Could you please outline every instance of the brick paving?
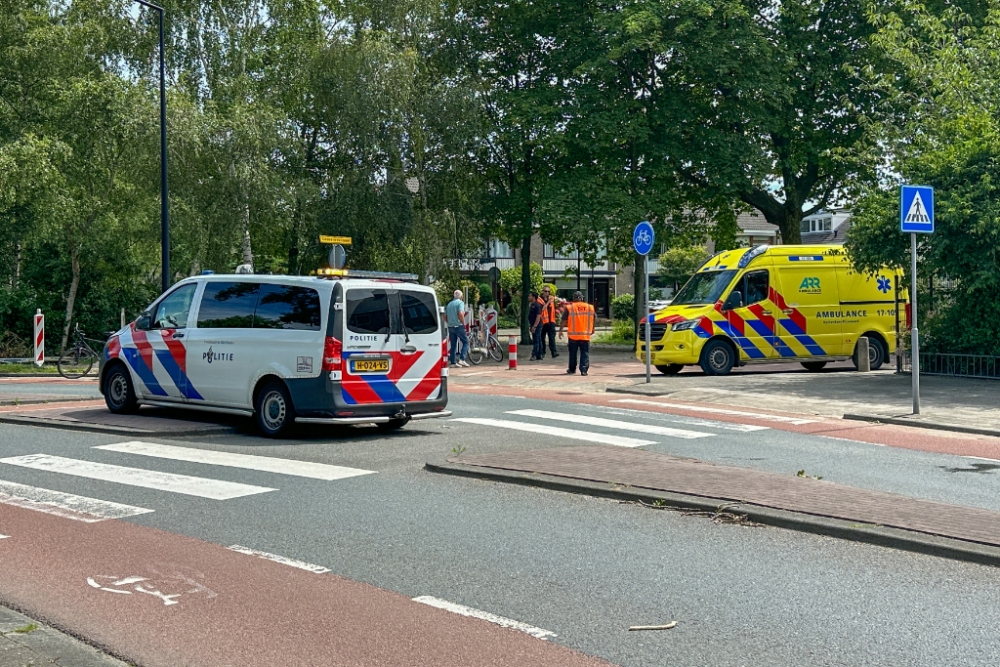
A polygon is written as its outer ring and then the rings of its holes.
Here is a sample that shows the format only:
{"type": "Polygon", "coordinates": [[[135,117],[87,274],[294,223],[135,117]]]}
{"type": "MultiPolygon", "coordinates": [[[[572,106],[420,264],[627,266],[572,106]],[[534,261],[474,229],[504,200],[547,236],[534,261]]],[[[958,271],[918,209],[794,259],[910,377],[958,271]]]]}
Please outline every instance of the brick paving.
{"type": "Polygon", "coordinates": [[[703,497],[868,524],[872,524],[993,546],[1000,546],[1000,512],[957,506],[894,494],[856,488],[825,481],[724,466],[642,450],[603,446],[583,446],[452,457],[448,462],[470,466],[531,473],[703,497]]]}

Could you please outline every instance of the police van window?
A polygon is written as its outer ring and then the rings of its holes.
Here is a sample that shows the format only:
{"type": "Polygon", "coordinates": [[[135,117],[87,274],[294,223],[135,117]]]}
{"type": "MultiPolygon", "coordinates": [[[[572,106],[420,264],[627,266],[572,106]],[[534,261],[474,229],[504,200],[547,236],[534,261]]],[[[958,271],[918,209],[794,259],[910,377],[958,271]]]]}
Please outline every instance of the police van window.
{"type": "Polygon", "coordinates": [[[267,284],[262,284],[260,290],[253,324],[254,328],[266,328],[316,331],[320,329],[321,315],[319,293],[315,290],[307,287],[267,284]]]}
{"type": "Polygon", "coordinates": [[[748,272],[744,277],[744,297],[743,295],[744,306],[749,306],[755,304],[768,298],[769,292],[768,270],[748,272]]]}
{"type": "Polygon", "coordinates": [[[150,329],[181,329],[186,328],[190,308],[197,286],[196,284],[188,284],[177,289],[158,304],[155,315],[150,325],[150,329]]]}
{"type": "Polygon", "coordinates": [[[347,326],[348,330],[355,333],[370,334],[385,334],[390,332],[391,322],[387,290],[357,289],[347,290],[347,326]]]}
{"type": "Polygon", "coordinates": [[[399,295],[402,312],[401,323],[406,328],[406,332],[412,334],[430,334],[436,332],[438,328],[438,324],[433,296],[422,292],[411,292],[401,291],[399,295]]]}
{"type": "Polygon", "coordinates": [[[198,313],[197,328],[252,328],[259,288],[258,283],[238,282],[208,282],[205,287],[198,313]]]}

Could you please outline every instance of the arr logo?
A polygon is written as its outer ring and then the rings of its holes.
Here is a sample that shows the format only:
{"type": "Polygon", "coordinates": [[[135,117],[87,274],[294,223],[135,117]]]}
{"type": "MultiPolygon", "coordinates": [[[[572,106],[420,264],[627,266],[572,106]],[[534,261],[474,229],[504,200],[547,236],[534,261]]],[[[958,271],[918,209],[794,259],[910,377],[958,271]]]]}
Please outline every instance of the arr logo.
{"type": "Polygon", "coordinates": [[[805,277],[802,281],[799,288],[799,292],[816,293],[821,292],[821,285],[819,277],[805,277]]]}

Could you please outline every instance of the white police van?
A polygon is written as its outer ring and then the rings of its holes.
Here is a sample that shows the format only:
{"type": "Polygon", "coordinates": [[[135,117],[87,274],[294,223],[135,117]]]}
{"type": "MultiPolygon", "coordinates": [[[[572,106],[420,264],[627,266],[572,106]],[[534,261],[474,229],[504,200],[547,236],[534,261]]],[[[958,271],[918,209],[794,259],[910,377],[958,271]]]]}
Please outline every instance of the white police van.
{"type": "Polygon", "coordinates": [[[446,330],[441,325],[438,301],[433,289],[400,279],[417,279],[413,275],[323,270],[327,278],[259,275],[208,275],[184,279],[155,301],[143,314],[108,340],[100,361],[100,389],[113,413],[135,413],[140,405],[180,407],[254,416],[261,431],[271,437],[286,435],[296,422],[319,424],[375,424],[384,429],[398,428],[413,420],[447,416],[446,330]]]}

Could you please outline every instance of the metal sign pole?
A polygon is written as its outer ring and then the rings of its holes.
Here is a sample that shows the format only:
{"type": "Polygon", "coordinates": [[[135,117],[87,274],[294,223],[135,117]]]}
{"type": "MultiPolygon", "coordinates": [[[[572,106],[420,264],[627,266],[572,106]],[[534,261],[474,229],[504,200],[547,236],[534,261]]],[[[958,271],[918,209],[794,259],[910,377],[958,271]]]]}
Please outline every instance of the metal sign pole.
{"type": "Polygon", "coordinates": [[[912,388],[913,414],[920,414],[919,371],[919,343],[917,297],[917,241],[916,233],[911,233],[911,290],[910,299],[912,320],[911,337],[911,366],[912,388]]]}
{"type": "Polygon", "coordinates": [[[648,254],[644,256],[644,274],[645,278],[644,291],[644,309],[645,337],[646,367],[646,384],[651,383],[651,327],[649,313],[649,283],[648,254]]]}

